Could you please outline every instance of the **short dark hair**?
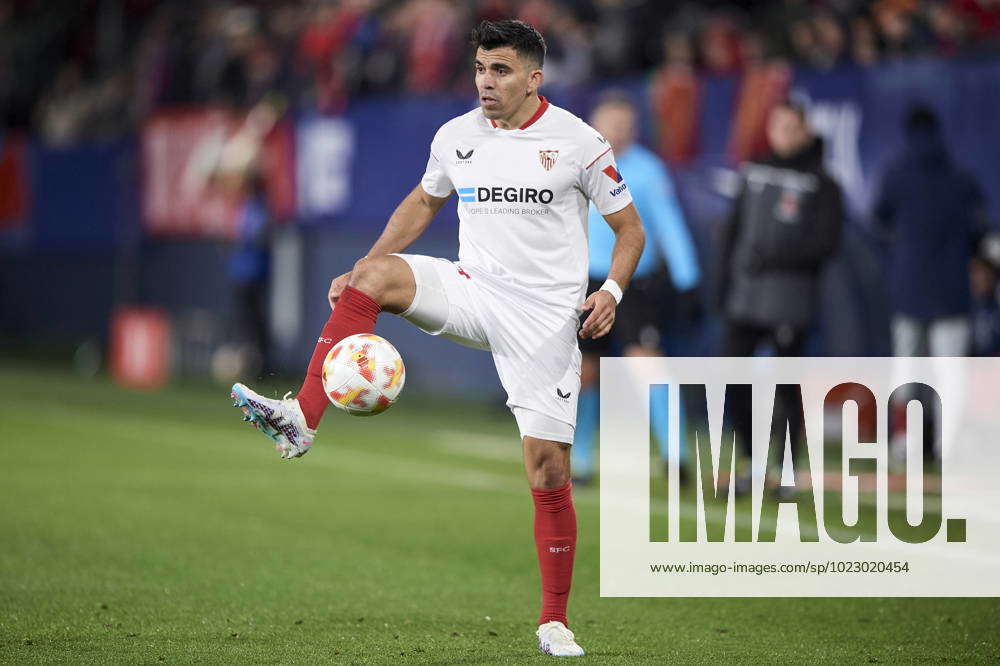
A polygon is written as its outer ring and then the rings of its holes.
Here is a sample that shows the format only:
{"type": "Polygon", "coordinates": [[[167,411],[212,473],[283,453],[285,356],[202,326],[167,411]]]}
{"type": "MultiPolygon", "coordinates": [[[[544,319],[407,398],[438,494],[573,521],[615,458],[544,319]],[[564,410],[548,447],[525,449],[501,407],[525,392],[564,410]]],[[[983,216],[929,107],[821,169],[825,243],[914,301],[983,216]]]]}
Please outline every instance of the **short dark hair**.
{"type": "Polygon", "coordinates": [[[909,132],[934,132],[939,130],[939,123],[938,116],[930,106],[922,103],[913,104],[909,109],[905,121],[905,129],[909,132]]]}
{"type": "Polygon", "coordinates": [[[473,29],[470,35],[470,42],[473,48],[482,48],[486,50],[491,50],[505,46],[513,48],[521,57],[537,63],[538,67],[543,66],[547,48],[544,39],[537,29],[521,20],[483,21],[473,29]]]}
{"type": "Polygon", "coordinates": [[[627,107],[634,112],[638,111],[636,104],[630,95],[624,90],[613,88],[602,92],[593,108],[593,110],[607,106],[622,106],[627,107]]]}

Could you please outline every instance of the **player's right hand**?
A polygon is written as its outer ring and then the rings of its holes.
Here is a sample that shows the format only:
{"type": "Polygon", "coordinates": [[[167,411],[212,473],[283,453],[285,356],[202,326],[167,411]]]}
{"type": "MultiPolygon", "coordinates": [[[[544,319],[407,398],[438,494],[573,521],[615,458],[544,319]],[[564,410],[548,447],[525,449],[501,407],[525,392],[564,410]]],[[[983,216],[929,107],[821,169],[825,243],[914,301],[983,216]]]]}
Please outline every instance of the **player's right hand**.
{"type": "Polygon", "coordinates": [[[348,286],[351,275],[351,272],[347,272],[333,279],[330,286],[328,294],[328,300],[331,306],[331,310],[335,308],[336,303],[339,299],[344,289],[348,286]]]}

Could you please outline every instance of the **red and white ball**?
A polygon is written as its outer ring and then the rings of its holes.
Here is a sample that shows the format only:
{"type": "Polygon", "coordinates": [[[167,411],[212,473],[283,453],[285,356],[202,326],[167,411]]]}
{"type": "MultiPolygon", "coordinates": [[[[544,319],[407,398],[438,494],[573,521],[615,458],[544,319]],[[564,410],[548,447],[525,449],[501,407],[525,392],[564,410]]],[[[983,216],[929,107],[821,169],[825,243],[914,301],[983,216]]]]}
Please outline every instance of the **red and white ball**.
{"type": "Polygon", "coordinates": [[[350,336],[337,343],[328,353],[323,363],[322,378],[325,392],[334,406],[352,415],[359,416],[368,416],[381,413],[395,403],[404,385],[405,371],[401,357],[393,345],[380,336],[364,333],[350,336]]]}

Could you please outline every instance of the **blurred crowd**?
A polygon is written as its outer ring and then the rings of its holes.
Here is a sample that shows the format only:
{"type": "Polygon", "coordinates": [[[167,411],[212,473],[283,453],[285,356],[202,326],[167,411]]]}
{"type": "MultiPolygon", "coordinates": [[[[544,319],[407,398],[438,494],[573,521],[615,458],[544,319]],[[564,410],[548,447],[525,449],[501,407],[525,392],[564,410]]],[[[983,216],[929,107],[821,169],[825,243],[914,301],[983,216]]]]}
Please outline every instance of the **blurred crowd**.
{"type": "Polygon", "coordinates": [[[757,63],[776,59],[820,69],[849,64],[866,67],[888,59],[930,55],[949,57],[999,50],[1000,38],[1000,0],[791,0],[665,3],[639,0],[445,0],[193,0],[189,2],[146,0],[0,0],[0,109],[4,128],[31,128],[54,144],[115,137],[130,131],[151,109],[167,105],[213,103],[248,109],[270,91],[284,95],[290,103],[329,112],[340,111],[352,96],[371,93],[468,91],[466,34],[479,20],[518,17],[540,28],[550,45],[546,71],[548,85],[570,87],[589,80],[644,74],[664,64],[689,66],[706,73],[733,74],[757,63]]]}

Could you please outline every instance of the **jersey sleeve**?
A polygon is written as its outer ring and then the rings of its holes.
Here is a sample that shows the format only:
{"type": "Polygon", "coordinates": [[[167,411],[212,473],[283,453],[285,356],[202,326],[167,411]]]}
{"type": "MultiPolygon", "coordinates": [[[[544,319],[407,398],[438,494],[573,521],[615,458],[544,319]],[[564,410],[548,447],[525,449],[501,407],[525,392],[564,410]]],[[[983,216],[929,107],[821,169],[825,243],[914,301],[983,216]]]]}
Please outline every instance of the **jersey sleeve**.
{"type": "Polygon", "coordinates": [[[613,152],[610,146],[604,145],[602,150],[596,152],[582,165],[581,188],[587,197],[602,215],[608,215],[619,211],[632,202],[632,197],[622,174],[618,171],[615,161],[613,152]]]}
{"type": "Polygon", "coordinates": [[[442,198],[450,196],[454,188],[450,179],[446,172],[443,163],[438,159],[445,155],[441,150],[441,131],[439,130],[432,142],[426,168],[421,183],[423,190],[432,196],[442,198]]]}
{"type": "Polygon", "coordinates": [[[655,161],[648,166],[646,186],[648,197],[641,196],[639,185],[636,185],[639,202],[636,207],[641,210],[643,223],[647,226],[668,266],[674,286],[680,291],[686,291],[695,287],[700,282],[700,270],[696,251],[679,202],[676,196],[669,173],[661,162],[655,161]]]}

